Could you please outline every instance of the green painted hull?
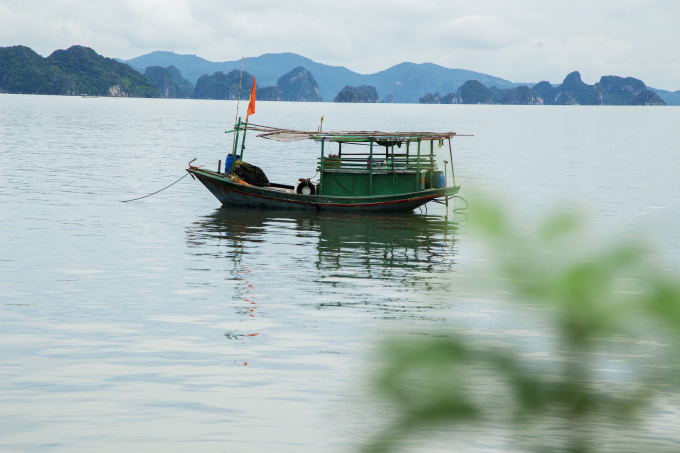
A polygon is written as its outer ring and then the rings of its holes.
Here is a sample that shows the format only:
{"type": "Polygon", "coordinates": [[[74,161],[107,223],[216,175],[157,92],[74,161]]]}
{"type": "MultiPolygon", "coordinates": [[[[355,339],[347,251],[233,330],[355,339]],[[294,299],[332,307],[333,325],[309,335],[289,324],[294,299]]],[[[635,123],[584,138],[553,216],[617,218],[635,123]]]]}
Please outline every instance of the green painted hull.
{"type": "Polygon", "coordinates": [[[359,211],[381,212],[396,211],[407,211],[415,209],[437,198],[451,197],[459,191],[460,186],[423,190],[415,192],[385,195],[365,196],[332,196],[299,194],[270,188],[243,185],[235,182],[225,175],[193,167],[186,170],[203,183],[224,206],[233,206],[272,209],[318,210],[354,212],[359,211]]]}

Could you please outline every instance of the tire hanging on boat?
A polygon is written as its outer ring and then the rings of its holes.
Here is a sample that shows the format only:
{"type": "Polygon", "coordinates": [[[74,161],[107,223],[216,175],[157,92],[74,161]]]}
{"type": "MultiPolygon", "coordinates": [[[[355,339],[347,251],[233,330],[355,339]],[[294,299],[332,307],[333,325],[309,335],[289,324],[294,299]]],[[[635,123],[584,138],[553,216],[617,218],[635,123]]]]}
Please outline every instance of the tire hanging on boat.
{"type": "Polygon", "coordinates": [[[299,194],[314,195],[316,194],[316,189],[313,183],[311,183],[310,179],[303,179],[305,180],[301,180],[297,186],[296,192],[299,194]]]}

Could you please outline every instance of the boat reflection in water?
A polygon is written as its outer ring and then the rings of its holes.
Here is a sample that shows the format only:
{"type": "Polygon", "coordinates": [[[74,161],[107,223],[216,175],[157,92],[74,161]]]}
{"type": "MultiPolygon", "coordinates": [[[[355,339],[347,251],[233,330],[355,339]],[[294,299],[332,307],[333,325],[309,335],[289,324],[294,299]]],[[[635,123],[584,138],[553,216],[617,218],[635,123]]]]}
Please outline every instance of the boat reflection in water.
{"type": "MultiPolygon", "coordinates": [[[[383,306],[397,300],[401,303],[410,298],[403,291],[421,292],[434,289],[445,290],[450,284],[450,272],[455,264],[456,243],[455,239],[456,224],[448,218],[407,213],[385,215],[325,213],[317,214],[304,212],[222,208],[194,223],[187,230],[187,243],[191,254],[202,257],[215,257],[218,261],[208,260],[204,263],[211,268],[218,268],[230,274],[232,280],[243,280],[246,271],[251,285],[255,285],[254,293],[275,294],[284,297],[286,293],[306,305],[307,294],[317,307],[360,304],[375,306],[383,306]]],[[[233,299],[246,297],[246,289],[234,290],[233,299]]]]}

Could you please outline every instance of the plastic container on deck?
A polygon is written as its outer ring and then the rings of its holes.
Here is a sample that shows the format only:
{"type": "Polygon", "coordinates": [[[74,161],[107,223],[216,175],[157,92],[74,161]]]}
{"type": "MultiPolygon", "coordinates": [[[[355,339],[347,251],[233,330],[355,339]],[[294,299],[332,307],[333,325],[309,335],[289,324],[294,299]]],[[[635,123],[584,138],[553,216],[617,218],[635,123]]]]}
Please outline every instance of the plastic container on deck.
{"type": "Polygon", "coordinates": [[[437,189],[445,188],[446,186],[446,179],[443,171],[435,171],[433,180],[434,178],[433,184],[434,182],[434,188],[437,189]]]}
{"type": "Polygon", "coordinates": [[[434,189],[446,188],[446,179],[443,171],[433,171],[433,179],[432,183],[434,187],[431,187],[430,180],[431,171],[427,171],[424,175],[424,188],[427,189],[436,188],[434,189]]]}
{"type": "MultiPolygon", "coordinates": [[[[229,172],[231,169],[232,158],[232,154],[228,154],[226,158],[224,170],[224,173],[229,173],[229,172]]],[[[236,160],[239,160],[240,156],[236,156],[236,160]]]]}

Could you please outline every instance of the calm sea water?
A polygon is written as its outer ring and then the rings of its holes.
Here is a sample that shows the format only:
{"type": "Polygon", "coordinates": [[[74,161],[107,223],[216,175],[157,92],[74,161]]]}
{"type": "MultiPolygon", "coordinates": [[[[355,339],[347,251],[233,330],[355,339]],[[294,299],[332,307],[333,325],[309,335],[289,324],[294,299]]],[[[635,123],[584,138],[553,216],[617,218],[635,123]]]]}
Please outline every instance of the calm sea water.
{"type": "MultiPolygon", "coordinates": [[[[233,122],[235,102],[121,99],[0,95],[0,420],[0,451],[204,451],[283,452],[350,451],[382,422],[381,410],[371,408],[363,386],[372,369],[371,351],[386,332],[402,336],[458,325],[513,343],[519,329],[535,330],[497,302],[460,285],[477,263],[488,258],[478,252],[463,215],[445,215],[444,206],[434,205],[424,212],[374,216],[255,211],[224,209],[202,185],[187,178],[160,194],[132,203],[119,202],[158,190],[181,176],[189,161],[215,169],[232,142],[224,132],[233,122]]],[[[315,130],[321,115],[325,115],[324,130],[451,130],[476,136],[454,139],[455,175],[463,196],[485,191],[520,209],[519,218],[532,218],[548,208],[585,209],[596,219],[594,230],[627,239],[642,231],[659,251],[658,261],[680,266],[680,108],[302,104],[260,102],[254,123],[315,130]]],[[[286,183],[313,175],[318,151],[315,144],[283,144],[250,137],[245,160],[262,167],[273,181],[286,183]]],[[[673,424],[663,419],[651,430],[659,440],[678,436],[673,424]]],[[[481,451],[500,451],[504,436],[477,445],[481,451]]],[[[439,160],[448,158],[448,149],[437,150],[439,160]]]]}

